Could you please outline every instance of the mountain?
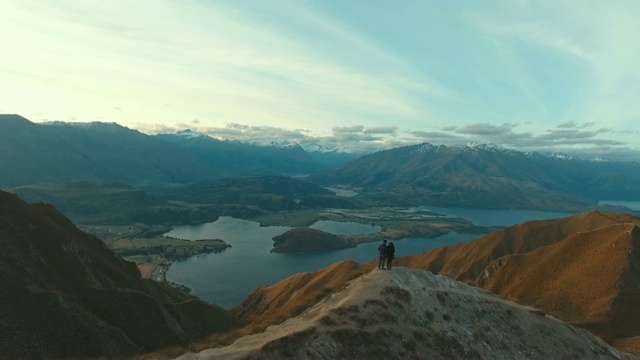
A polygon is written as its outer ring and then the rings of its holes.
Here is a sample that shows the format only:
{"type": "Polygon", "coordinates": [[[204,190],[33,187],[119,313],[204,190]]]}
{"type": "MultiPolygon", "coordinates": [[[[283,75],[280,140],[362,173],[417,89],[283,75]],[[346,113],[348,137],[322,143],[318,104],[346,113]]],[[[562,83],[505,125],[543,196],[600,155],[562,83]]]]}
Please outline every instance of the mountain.
{"type": "Polygon", "coordinates": [[[72,358],[121,358],[159,349],[180,347],[218,331],[227,331],[240,325],[239,321],[222,309],[181,292],[167,285],[142,278],[135,264],[123,260],[106,247],[101,240],[81,231],[51,205],[43,204],[28,205],[15,195],[0,191],[0,310],[0,347],[3,359],[72,358]]]}
{"type": "Polygon", "coordinates": [[[159,134],[154,137],[179,146],[190,152],[202,160],[220,169],[224,169],[229,175],[284,174],[292,175],[314,173],[326,168],[308,154],[303,148],[296,144],[289,144],[285,146],[275,144],[263,145],[246,143],[237,141],[219,140],[209,136],[195,133],[189,130],[172,134],[159,134]]]}
{"type": "Polygon", "coordinates": [[[640,300],[640,232],[640,218],[625,214],[594,211],[562,219],[528,222],[503,229],[470,242],[436,249],[420,254],[396,259],[397,265],[419,268],[449,276],[454,279],[485,288],[505,298],[538,308],[562,320],[587,329],[623,350],[640,354],[640,315],[636,306],[640,300]]]}
{"type": "Polygon", "coordinates": [[[221,176],[225,172],[203,161],[181,147],[121,126],[114,123],[92,123],[82,124],[57,122],[37,124],[17,115],[0,115],[0,166],[3,170],[3,175],[0,179],[0,188],[5,189],[22,185],[49,182],[60,183],[80,180],[118,182],[136,186],[163,183],[181,183],[202,180],[221,176]]]}
{"type": "MultiPolygon", "coordinates": [[[[537,310],[507,301],[480,289],[417,269],[397,268],[392,271],[370,271],[354,279],[337,291],[327,287],[327,292],[316,304],[281,323],[270,326],[263,332],[241,337],[228,346],[205,349],[199,352],[184,355],[178,359],[421,359],[448,358],[454,359],[578,358],[617,359],[634,357],[620,352],[586,331],[564,323],[537,310]]],[[[298,290],[279,296],[283,300],[291,296],[293,301],[300,297],[313,295],[301,291],[312,286],[302,284],[306,279],[299,277],[285,281],[298,290]]],[[[311,282],[330,278],[338,269],[353,267],[352,263],[341,263],[316,273],[311,282]]],[[[289,290],[282,284],[275,284],[276,289],[289,290]]],[[[283,302],[282,306],[291,309],[295,306],[283,302]]]]}
{"type": "Polygon", "coordinates": [[[222,141],[208,136],[187,131],[171,134],[147,135],[114,123],[68,123],[62,122],[34,123],[18,115],[0,114],[0,167],[7,170],[0,179],[0,188],[4,189],[40,183],[65,183],[74,181],[113,182],[139,187],[153,187],[160,184],[191,183],[227,176],[240,176],[264,174],[279,175],[294,175],[314,173],[340,161],[342,153],[322,152],[313,156],[297,144],[280,145],[276,144],[265,145],[245,143],[237,141],[222,141]]]}
{"type": "Polygon", "coordinates": [[[406,205],[421,205],[487,208],[522,209],[554,211],[579,212],[590,206],[596,205],[599,200],[640,200],[640,163],[627,163],[595,161],[562,158],[534,153],[524,153],[492,146],[466,146],[456,147],[436,146],[425,143],[382,151],[360,157],[331,170],[310,176],[308,180],[326,185],[348,185],[365,188],[376,192],[368,196],[378,200],[406,205]]]}

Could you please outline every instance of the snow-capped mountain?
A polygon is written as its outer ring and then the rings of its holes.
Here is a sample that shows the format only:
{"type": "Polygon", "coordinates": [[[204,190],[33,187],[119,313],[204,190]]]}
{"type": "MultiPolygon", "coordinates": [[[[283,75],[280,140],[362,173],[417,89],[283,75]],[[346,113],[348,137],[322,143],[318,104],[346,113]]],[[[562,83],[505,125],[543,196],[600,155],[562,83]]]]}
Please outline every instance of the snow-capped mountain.
{"type": "Polygon", "coordinates": [[[489,208],[511,208],[545,210],[570,211],[597,204],[599,200],[640,200],[640,163],[603,162],[582,160],[568,157],[549,156],[536,153],[524,153],[488,144],[478,144],[448,147],[425,143],[382,151],[363,156],[331,170],[311,176],[309,180],[326,185],[348,185],[381,190],[380,200],[408,205],[422,205],[489,208]]]}

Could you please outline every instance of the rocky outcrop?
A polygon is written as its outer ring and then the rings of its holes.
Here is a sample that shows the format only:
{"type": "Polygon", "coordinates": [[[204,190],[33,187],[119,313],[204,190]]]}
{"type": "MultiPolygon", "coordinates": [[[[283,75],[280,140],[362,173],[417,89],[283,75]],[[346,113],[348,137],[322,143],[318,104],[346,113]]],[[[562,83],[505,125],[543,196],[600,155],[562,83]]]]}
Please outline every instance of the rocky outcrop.
{"type": "Polygon", "coordinates": [[[142,279],[136,265],[117,256],[97,238],[81,231],[51,205],[41,204],[28,205],[14,195],[0,191],[0,289],[0,346],[2,359],[123,357],[168,347],[179,347],[218,331],[228,330],[238,326],[240,322],[222,309],[178,291],[165,284],[142,279]]]}

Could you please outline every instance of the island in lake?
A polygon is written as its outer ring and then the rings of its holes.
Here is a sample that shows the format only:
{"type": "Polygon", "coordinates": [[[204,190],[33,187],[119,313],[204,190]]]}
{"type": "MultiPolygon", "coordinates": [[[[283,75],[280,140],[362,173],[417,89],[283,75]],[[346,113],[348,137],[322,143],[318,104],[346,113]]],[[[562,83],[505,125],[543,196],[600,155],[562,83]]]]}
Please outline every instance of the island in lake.
{"type": "Polygon", "coordinates": [[[299,253],[323,251],[330,251],[342,249],[350,247],[354,247],[357,245],[348,243],[343,237],[335,235],[316,229],[301,227],[297,227],[273,238],[274,244],[271,252],[286,253],[299,253]]]}

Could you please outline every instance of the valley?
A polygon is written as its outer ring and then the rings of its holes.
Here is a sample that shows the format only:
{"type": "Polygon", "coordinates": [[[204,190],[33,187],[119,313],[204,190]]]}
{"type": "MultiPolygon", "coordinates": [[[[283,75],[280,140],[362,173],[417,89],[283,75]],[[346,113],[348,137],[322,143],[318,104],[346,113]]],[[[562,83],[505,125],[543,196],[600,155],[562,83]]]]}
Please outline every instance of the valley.
{"type": "Polygon", "coordinates": [[[403,346],[384,343],[406,358],[434,348],[433,356],[488,356],[541,357],[560,353],[575,357],[590,354],[611,358],[634,358],[618,350],[640,354],[637,275],[638,271],[640,167],[639,163],[598,161],[514,151],[490,145],[438,146],[424,143],[364,154],[310,153],[298,145],[267,146],[220,140],[193,133],[147,135],[115,124],[93,123],[77,126],[61,122],[36,124],[16,115],[0,115],[0,166],[7,170],[0,180],[0,241],[0,281],[11,296],[0,297],[0,316],[0,348],[38,358],[131,358],[173,358],[192,351],[191,358],[209,358],[230,352],[267,358],[372,355],[365,343],[388,335],[403,346]],[[374,271],[381,240],[394,241],[397,256],[394,271],[374,271]],[[567,337],[561,342],[544,335],[561,330],[567,337]],[[301,354],[296,347],[302,343],[315,348],[301,354]],[[428,303],[420,315],[410,310],[428,303]],[[380,315],[384,321],[370,321],[369,315],[380,315]],[[227,346],[238,339],[241,347],[227,346]],[[273,326],[287,331],[268,331],[273,326]]]}

